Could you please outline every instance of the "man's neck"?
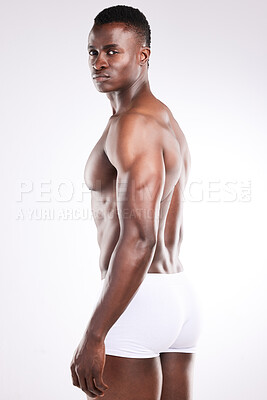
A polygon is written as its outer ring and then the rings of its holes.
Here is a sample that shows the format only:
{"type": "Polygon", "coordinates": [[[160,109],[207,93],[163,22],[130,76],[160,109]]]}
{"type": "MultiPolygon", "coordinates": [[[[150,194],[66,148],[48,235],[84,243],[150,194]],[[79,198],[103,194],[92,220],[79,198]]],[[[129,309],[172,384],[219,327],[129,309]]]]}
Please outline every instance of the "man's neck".
{"type": "Polygon", "coordinates": [[[139,98],[151,94],[149,82],[147,77],[141,77],[143,78],[134,82],[132,86],[128,87],[127,89],[123,89],[118,91],[110,92],[107,93],[107,96],[110,101],[113,113],[114,116],[119,115],[130,110],[133,106],[135,102],[137,102],[139,98]]]}

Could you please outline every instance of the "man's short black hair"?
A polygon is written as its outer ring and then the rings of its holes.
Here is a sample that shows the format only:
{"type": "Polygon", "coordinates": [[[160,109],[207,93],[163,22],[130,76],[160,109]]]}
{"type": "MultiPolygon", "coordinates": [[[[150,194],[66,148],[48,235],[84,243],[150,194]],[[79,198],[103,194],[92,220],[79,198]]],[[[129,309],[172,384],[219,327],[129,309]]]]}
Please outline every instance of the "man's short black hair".
{"type": "Polygon", "coordinates": [[[150,48],[151,44],[151,31],[149,23],[144,15],[139,9],[124,5],[119,5],[115,6],[112,6],[104,9],[95,17],[94,21],[95,25],[102,25],[107,23],[116,22],[123,22],[127,27],[135,32],[139,40],[140,45],[144,45],[150,48]]]}

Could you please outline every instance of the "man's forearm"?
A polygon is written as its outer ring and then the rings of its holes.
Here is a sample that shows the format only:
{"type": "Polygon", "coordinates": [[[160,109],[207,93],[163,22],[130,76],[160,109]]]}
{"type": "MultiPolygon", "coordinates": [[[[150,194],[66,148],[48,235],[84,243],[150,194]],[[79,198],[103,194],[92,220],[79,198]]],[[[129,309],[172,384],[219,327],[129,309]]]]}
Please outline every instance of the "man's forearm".
{"type": "Polygon", "coordinates": [[[103,340],[109,330],[124,311],[130,302],[143,280],[146,274],[153,257],[155,249],[155,245],[141,240],[132,240],[122,239],[116,247],[112,256],[106,276],[104,286],[95,310],[87,327],[86,334],[97,339],[103,340]]]}

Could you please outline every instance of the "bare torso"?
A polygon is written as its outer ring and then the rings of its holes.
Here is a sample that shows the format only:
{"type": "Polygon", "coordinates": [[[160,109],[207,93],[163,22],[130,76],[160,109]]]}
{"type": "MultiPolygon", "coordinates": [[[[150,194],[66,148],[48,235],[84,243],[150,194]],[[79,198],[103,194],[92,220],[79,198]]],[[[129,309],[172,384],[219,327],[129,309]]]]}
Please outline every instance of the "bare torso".
{"type": "MultiPolygon", "coordinates": [[[[187,143],[184,135],[169,109],[152,95],[148,101],[142,103],[142,107],[136,106],[130,111],[153,117],[155,124],[155,135],[163,149],[165,169],[165,184],[160,209],[160,217],[156,249],[151,263],[147,273],[171,273],[183,271],[183,267],[179,258],[180,248],[182,240],[183,214],[183,194],[190,168],[190,155],[187,143]]],[[[116,206],[116,182],[117,172],[107,156],[106,147],[110,131],[115,128],[117,116],[112,116],[109,120],[106,128],[90,154],[85,167],[84,176],[86,184],[91,191],[91,205],[93,217],[97,228],[97,237],[100,248],[100,258],[99,263],[102,279],[104,278],[109,265],[110,259],[119,237],[120,229],[116,206]]]]}

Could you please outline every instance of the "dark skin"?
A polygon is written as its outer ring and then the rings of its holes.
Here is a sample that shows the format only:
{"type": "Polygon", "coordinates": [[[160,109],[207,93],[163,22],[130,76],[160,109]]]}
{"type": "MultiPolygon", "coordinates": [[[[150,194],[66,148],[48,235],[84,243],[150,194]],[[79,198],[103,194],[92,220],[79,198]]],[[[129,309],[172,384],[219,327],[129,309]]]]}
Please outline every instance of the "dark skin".
{"type": "Polygon", "coordinates": [[[97,229],[98,241],[100,248],[100,266],[102,279],[106,278],[101,295],[81,341],[74,354],[71,366],[73,384],[83,390],[88,399],[103,397],[108,400],[191,400],[193,355],[180,353],[161,353],[160,357],[140,359],[106,355],[104,340],[109,330],[128,306],[147,273],[172,273],[182,271],[183,267],[179,259],[179,254],[182,237],[182,193],[187,181],[190,165],[190,155],[185,137],[169,109],[152,94],[148,81],[147,64],[150,54],[150,49],[140,42],[135,33],[126,29],[124,23],[110,23],[100,26],[93,26],[88,39],[89,65],[92,76],[105,74],[109,77],[93,81],[97,90],[106,94],[111,103],[112,114],[102,135],[89,156],[85,169],[85,181],[92,194],[92,210],[97,229]],[[106,46],[111,44],[118,46],[106,46]]]}

